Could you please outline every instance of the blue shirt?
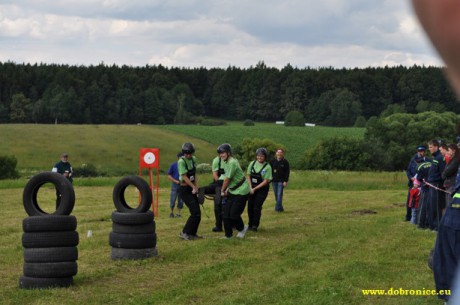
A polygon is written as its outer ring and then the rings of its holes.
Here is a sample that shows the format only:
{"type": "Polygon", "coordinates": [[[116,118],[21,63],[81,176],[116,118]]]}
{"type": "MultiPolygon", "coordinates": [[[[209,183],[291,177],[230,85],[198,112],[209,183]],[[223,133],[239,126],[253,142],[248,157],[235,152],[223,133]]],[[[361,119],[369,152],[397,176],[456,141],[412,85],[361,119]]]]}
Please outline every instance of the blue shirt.
{"type": "Polygon", "coordinates": [[[179,180],[179,175],[178,166],[177,162],[175,162],[171,164],[168,170],[167,174],[173,177],[174,179],[179,180]]]}
{"type": "Polygon", "coordinates": [[[445,166],[445,162],[444,158],[438,149],[433,155],[432,165],[429,172],[428,177],[426,180],[431,183],[441,182],[442,181],[442,177],[441,175],[444,170],[445,166]]]}

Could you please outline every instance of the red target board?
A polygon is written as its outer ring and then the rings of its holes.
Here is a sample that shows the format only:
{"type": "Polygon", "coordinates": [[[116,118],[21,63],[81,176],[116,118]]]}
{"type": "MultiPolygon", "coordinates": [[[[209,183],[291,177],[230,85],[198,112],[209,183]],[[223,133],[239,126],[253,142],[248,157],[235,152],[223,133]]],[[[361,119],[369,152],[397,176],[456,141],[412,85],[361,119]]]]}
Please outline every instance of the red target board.
{"type": "Polygon", "coordinates": [[[158,168],[159,166],[159,149],[153,148],[141,148],[140,151],[140,168],[158,168]]]}
{"type": "Polygon", "coordinates": [[[159,157],[160,151],[156,148],[140,148],[139,172],[139,176],[143,175],[142,174],[142,169],[148,169],[149,175],[149,182],[150,188],[152,192],[152,207],[155,217],[158,217],[158,204],[159,180],[160,177],[159,172],[159,157]],[[153,168],[156,173],[156,183],[154,186],[153,179],[153,168]]]}

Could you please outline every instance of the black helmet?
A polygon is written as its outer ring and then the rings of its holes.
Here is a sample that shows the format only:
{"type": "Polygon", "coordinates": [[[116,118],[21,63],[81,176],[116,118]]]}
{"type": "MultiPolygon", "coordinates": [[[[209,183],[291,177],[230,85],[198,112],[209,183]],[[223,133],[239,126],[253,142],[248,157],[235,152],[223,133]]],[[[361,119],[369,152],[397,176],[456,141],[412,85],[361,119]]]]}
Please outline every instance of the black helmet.
{"type": "Polygon", "coordinates": [[[257,155],[261,155],[261,154],[265,156],[265,158],[268,158],[268,153],[266,149],[267,148],[258,148],[256,151],[256,157],[257,155]]]}
{"type": "Polygon", "coordinates": [[[230,144],[226,143],[222,144],[217,148],[217,153],[219,154],[224,152],[228,152],[226,153],[231,154],[232,152],[230,144]]]}
{"type": "Polygon", "coordinates": [[[195,149],[193,144],[189,142],[187,142],[182,145],[182,153],[187,154],[193,154],[195,151],[195,149]]]}

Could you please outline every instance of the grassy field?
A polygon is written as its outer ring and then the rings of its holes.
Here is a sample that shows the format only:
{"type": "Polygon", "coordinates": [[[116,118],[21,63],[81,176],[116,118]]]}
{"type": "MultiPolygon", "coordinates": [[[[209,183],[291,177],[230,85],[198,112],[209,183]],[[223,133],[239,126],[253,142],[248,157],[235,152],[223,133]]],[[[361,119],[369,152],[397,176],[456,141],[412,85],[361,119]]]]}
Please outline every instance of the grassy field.
{"type": "Polygon", "coordinates": [[[160,216],[156,219],[159,257],[138,261],[111,261],[108,240],[111,224],[110,216],[114,208],[111,198],[112,186],[76,186],[76,204],[73,214],[77,217],[80,236],[78,270],[74,285],[68,289],[28,290],[18,289],[18,278],[22,275],[23,251],[21,244],[22,220],[26,215],[22,206],[20,188],[0,188],[0,198],[3,218],[0,229],[0,304],[115,304],[305,304],[322,304],[365,305],[401,304],[410,305],[441,304],[434,296],[364,296],[361,289],[432,289],[434,285],[431,273],[426,264],[427,256],[434,242],[435,233],[419,230],[402,220],[405,210],[401,205],[405,198],[403,173],[319,173],[315,175],[294,175],[285,195],[285,213],[275,213],[273,196],[271,192],[264,206],[260,230],[256,233],[249,232],[244,240],[222,240],[223,233],[212,233],[213,219],[212,205],[209,201],[205,202],[199,233],[206,237],[202,240],[186,242],[177,237],[187,218],[168,219],[169,188],[160,189],[160,216]],[[91,238],[85,237],[88,230],[94,231],[91,238]]]}
{"type": "Polygon", "coordinates": [[[242,122],[229,122],[225,126],[202,126],[196,125],[188,126],[185,130],[177,125],[167,125],[161,126],[161,128],[182,133],[217,145],[225,142],[234,145],[239,144],[245,138],[251,138],[270,139],[277,143],[284,145],[287,149],[286,157],[294,165],[298,164],[306,149],[313,147],[318,141],[335,136],[342,136],[362,138],[365,132],[365,128],[336,128],[316,126],[317,127],[287,127],[273,123],[256,123],[255,126],[243,126],[242,122]]]}
{"type": "Polygon", "coordinates": [[[172,125],[159,126],[147,125],[51,125],[27,124],[0,124],[0,155],[14,155],[18,161],[18,168],[22,176],[28,176],[39,171],[48,170],[57,162],[62,151],[68,152],[70,156],[69,160],[74,167],[80,167],[84,164],[92,164],[96,166],[98,171],[107,173],[111,176],[130,174],[136,174],[138,170],[140,148],[160,148],[160,166],[162,173],[166,172],[171,162],[175,161],[177,152],[180,151],[182,143],[190,141],[196,145],[196,154],[200,163],[210,163],[215,156],[216,148],[221,143],[228,142],[234,145],[240,143],[243,138],[268,138],[287,147],[289,152],[285,155],[293,165],[297,164],[307,148],[324,138],[342,135],[362,137],[365,129],[354,128],[302,127],[288,127],[265,123],[259,123],[251,127],[244,127],[241,122],[232,122],[227,126],[218,127],[187,125],[188,126],[172,125]]]}
{"type": "Polygon", "coordinates": [[[129,173],[136,174],[139,166],[139,148],[160,148],[160,166],[162,171],[166,172],[171,162],[176,161],[176,154],[180,151],[182,143],[192,140],[196,146],[196,152],[202,162],[210,162],[215,155],[215,146],[207,142],[174,132],[147,125],[51,125],[21,124],[2,124],[0,128],[1,139],[0,144],[1,155],[15,155],[18,160],[18,168],[23,175],[45,170],[50,170],[55,163],[59,161],[59,157],[62,152],[68,152],[70,156],[69,161],[73,167],[79,167],[83,164],[94,164],[100,171],[107,172],[111,175],[117,175],[129,173]]]}

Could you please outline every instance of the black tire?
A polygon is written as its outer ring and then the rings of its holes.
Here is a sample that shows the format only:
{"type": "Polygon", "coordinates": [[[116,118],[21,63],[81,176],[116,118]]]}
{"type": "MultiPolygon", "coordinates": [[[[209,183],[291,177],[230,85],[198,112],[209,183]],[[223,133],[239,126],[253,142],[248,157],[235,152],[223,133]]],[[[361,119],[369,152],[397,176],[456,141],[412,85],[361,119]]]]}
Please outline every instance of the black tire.
{"type": "Polygon", "coordinates": [[[22,244],[24,248],[39,248],[62,247],[73,247],[78,245],[79,240],[79,236],[77,231],[64,231],[62,232],[27,232],[23,233],[22,238],[22,244]]]}
{"type": "Polygon", "coordinates": [[[150,211],[148,211],[144,213],[123,213],[116,211],[115,210],[112,214],[112,221],[119,224],[132,225],[137,225],[149,223],[153,222],[154,218],[154,216],[153,212],[149,210],[150,211]]]}
{"type": "Polygon", "coordinates": [[[54,263],[24,263],[23,269],[24,273],[24,276],[32,277],[37,278],[57,278],[70,277],[76,275],[78,270],[77,262],[56,262],[54,263]]]}
{"type": "Polygon", "coordinates": [[[48,215],[51,213],[47,213],[40,208],[37,198],[38,191],[40,187],[47,183],[52,183],[61,195],[61,200],[58,208],[55,212],[50,214],[57,215],[70,215],[73,209],[75,202],[75,193],[72,184],[63,175],[52,172],[43,172],[31,178],[27,183],[23,191],[23,203],[26,213],[30,216],[35,216],[48,215]]]}
{"type": "Polygon", "coordinates": [[[73,283],[73,277],[51,278],[38,278],[23,276],[21,276],[19,280],[19,287],[25,289],[42,289],[62,287],[70,287],[73,283]]]}
{"type": "Polygon", "coordinates": [[[142,178],[138,176],[126,176],[121,179],[115,186],[113,192],[113,201],[118,212],[127,213],[142,213],[146,212],[150,209],[152,202],[152,192],[148,183],[142,178]],[[126,188],[131,185],[135,186],[140,192],[141,201],[136,208],[131,207],[126,201],[124,196],[126,188]]]}
{"type": "Polygon", "coordinates": [[[156,247],[152,248],[136,249],[132,249],[120,248],[112,247],[111,254],[111,258],[115,260],[120,259],[143,259],[152,257],[156,257],[158,254],[157,248],[156,247]]]}
{"type": "Polygon", "coordinates": [[[112,230],[114,233],[127,234],[148,234],[155,233],[155,228],[156,226],[154,221],[152,221],[152,222],[144,224],[137,225],[133,225],[119,224],[115,222],[112,223],[112,230]]]}
{"type": "Polygon", "coordinates": [[[109,239],[109,244],[113,247],[120,248],[135,249],[139,249],[152,248],[156,247],[157,240],[156,233],[148,234],[122,234],[118,233],[110,232],[109,239]]]}
{"type": "Polygon", "coordinates": [[[31,216],[23,219],[23,232],[33,232],[56,231],[72,231],[76,230],[77,225],[77,221],[75,216],[69,215],[45,215],[41,216],[31,216]]]}
{"type": "Polygon", "coordinates": [[[78,259],[78,247],[52,247],[50,248],[28,248],[24,249],[24,262],[31,263],[39,263],[62,262],[72,262],[78,259]]]}

